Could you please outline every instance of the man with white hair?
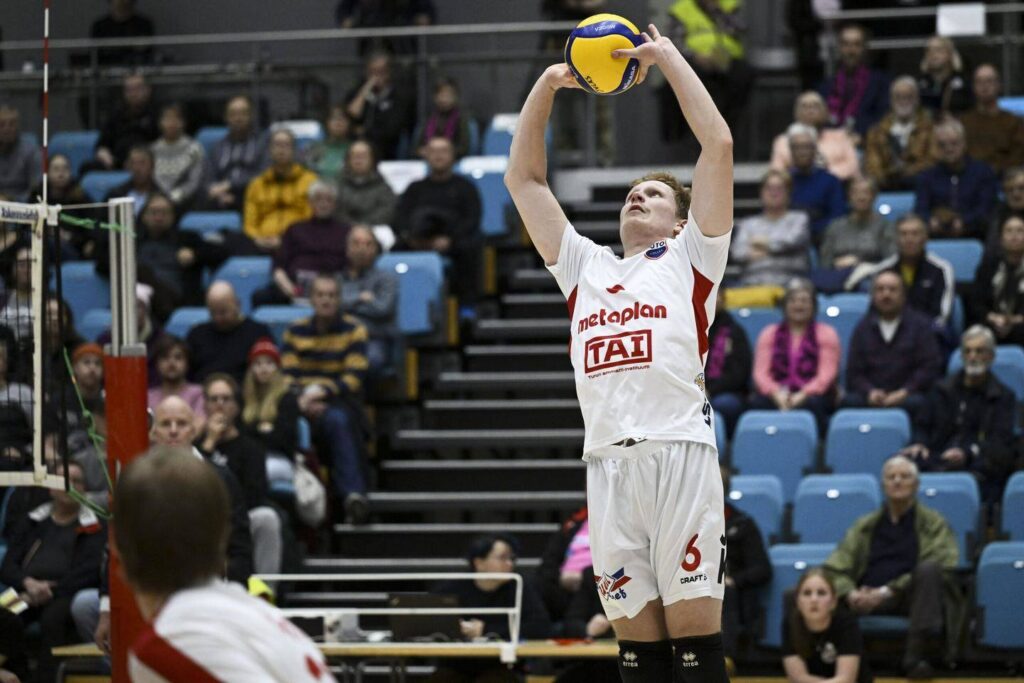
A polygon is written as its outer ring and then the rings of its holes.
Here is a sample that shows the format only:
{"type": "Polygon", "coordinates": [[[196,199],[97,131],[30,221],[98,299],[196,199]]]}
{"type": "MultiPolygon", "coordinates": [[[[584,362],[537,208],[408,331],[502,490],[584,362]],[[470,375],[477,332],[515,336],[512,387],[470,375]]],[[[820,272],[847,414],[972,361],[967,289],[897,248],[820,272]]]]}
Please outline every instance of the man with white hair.
{"type": "MultiPolygon", "coordinates": [[[[933,671],[924,654],[927,637],[940,631],[944,623],[950,632],[954,623],[951,619],[961,595],[951,574],[960,557],[954,534],[941,514],[921,504],[916,498],[919,484],[918,468],[910,459],[899,454],[887,460],[882,469],[881,480],[885,499],[881,508],[856,520],[823,565],[833,580],[838,598],[857,614],[895,614],[909,616],[909,631],[902,666],[908,678],[931,678],[933,671]]],[[[955,635],[947,633],[951,641],[955,635]]]]}
{"type": "Polygon", "coordinates": [[[793,209],[806,211],[810,220],[811,233],[815,244],[820,242],[824,230],[827,225],[847,212],[846,196],[841,181],[835,176],[818,164],[817,132],[813,127],[799,123],[794,123],[787,130],[787,134],[793,166],[790,170],[792,181],[791,204],[793,209]]]}
{"type": "Polygon", "coordinates": [[[919,89],[916,81],[913,77],[905,75],[895,79],[890,88],[890,110],[880,122],[869,130],[865,141],[864,168],[866,175],[873,179],[882,191],[899,191],[913,189],[915,176],[932,163],[933,157],[932,149],[934,124],[929,114],[921,107],[919,89]]]}

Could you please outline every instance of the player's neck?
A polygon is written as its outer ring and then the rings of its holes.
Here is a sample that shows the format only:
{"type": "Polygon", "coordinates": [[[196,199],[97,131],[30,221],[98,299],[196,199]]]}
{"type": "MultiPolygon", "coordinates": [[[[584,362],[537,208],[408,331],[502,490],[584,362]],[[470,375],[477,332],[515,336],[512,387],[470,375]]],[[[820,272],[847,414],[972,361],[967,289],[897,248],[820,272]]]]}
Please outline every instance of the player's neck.
{"type": "Polygon", "coordinates": [[[142,591],[135,591],[134,596],[141,615],[147,622],[152,620],[160,610],[166,602],[169,596],[150,593],[142,591]]]}

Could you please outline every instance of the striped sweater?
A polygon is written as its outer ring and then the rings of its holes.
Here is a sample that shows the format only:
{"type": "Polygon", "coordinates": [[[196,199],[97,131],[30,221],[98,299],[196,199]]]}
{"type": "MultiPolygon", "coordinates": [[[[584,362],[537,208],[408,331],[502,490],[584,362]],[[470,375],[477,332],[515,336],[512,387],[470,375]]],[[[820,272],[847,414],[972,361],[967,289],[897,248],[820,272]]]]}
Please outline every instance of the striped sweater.
{"type": "Polygon", "coordinates": [[[368,365],[366,353],[367,330],[357,319],[346,314],[341,314],[324,334],[318,331],[312,317],[300,320],[287,329],[283,338],[282,369],[303,387],[318,383],[336,397],[361,394],[368,365]]]}

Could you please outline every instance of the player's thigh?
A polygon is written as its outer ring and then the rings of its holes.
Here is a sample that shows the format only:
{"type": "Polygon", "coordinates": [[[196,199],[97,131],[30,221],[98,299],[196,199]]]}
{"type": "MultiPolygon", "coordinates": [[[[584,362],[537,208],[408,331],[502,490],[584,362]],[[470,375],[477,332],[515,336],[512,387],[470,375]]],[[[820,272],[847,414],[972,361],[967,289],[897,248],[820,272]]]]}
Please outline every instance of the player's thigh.
{"type": "Polygon", "coordinates": [[[664,607],[664,618],[669,638],[679,638],[714,634],[721,631],[722,600],[714,597],[696,597],[698,598],[680,600],[664,607]]]}
{"type": "Polygon", "coordinates": [[[665,620],[665,613],[660,598],[648,602],[634,618],[620,618],[611,620],[611,624],[616,634],[617,640],[622,640],[642,642],[656,642],[669,638],[669,633],[666,629],[665,620]]]}

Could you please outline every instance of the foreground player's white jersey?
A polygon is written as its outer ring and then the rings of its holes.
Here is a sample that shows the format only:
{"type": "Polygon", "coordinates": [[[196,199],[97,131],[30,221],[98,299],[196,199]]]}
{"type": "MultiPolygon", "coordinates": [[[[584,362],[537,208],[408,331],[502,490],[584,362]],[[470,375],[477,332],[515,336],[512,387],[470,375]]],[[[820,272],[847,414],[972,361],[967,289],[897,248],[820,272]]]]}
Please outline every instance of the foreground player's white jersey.
{"type": "Polygon", "coordinates": [[[715,446],[713,416],[704,391],[704,365],[708,348],[707,333],[714,316],[717,289],[725,270],[731,233],[711,239],[701,234],[691,213],[680,237],[657,242],[643,252],[621,260],[607,247],[598,246],[567,225],[562,238],[557,263],[549,268],[567,299],[571,323],[571,356],[578,396],[585,424],[584,458],[640,453],[639,449],[607,448],[628,438],[655,441],[696,441],[715,446]]]}
{"type": "Polygon", "coordinates": [[[263,601],[248,595],[240,586],[218,582],[174,594],[131,648],[129,666],[132,683],[237,683],[326,683],[335,681],[322,655],[313,642],[278,610],[263,601]]]}

